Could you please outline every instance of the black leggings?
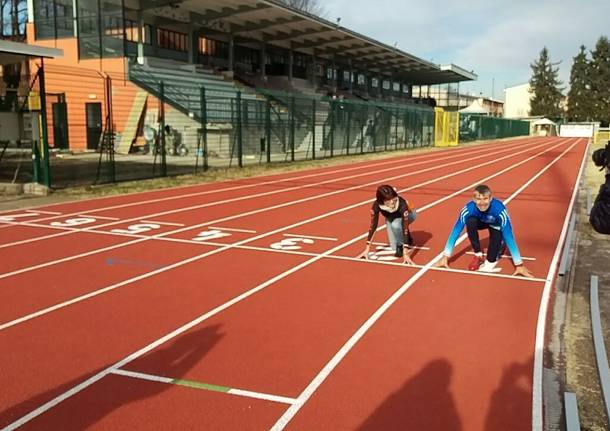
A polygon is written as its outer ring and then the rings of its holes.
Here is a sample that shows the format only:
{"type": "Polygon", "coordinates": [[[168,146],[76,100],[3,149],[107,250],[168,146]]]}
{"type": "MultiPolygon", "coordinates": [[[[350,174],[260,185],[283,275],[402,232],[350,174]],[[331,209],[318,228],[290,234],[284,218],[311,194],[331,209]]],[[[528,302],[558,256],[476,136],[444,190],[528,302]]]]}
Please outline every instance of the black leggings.
{"type": "Polygon", "coordinates": [[[490,262],[494,262],[499,258],[502,251],[503,245],[502,232],[493,228],[489,225],[480,221],[477,217],[471,217],[466,220],[466,230],[474,252],[481,253],[481,249],[478,230],[489,229],[489,245],[487,255],[487,260],[490,262]]]}

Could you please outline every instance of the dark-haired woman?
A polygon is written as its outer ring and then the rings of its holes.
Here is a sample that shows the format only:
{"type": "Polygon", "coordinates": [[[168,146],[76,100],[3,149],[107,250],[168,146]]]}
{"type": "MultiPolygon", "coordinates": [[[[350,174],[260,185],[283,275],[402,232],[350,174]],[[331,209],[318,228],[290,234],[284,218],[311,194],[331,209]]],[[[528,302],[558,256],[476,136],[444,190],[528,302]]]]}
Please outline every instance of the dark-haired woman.
{"type": "Polygon", "coordinates": [[[403,257],[403,263],[414,264],[410,257],[411,252],[410,248],[413,244],[413,240],[409,228],[410,224],[416,219],[416,210],[411,206],[407,200],[399,196],[395,188],[389,185],[383,185],[378,187],[376,194],[376,199],[371,208],[370,214],[371,216],[370,225],[365,250],[357,257],[368,259],[371,243],[378,226],[380,213],[385,217],[388,239],[391,249],[395,251],[395,257],[403,257]]]}

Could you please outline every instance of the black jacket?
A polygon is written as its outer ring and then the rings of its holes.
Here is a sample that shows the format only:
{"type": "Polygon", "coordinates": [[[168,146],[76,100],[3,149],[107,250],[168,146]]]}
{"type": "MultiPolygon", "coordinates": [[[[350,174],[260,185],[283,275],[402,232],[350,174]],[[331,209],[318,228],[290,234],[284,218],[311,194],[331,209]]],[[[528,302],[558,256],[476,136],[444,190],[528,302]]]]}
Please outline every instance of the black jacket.
{"type": "Polygon", "coordinates": [[[606,177],[605,183],[600,186],[599,193],[591,210],[590,217],[590,222],[594,230],[600,233],[610,235],[610,173],[606,177]]]}

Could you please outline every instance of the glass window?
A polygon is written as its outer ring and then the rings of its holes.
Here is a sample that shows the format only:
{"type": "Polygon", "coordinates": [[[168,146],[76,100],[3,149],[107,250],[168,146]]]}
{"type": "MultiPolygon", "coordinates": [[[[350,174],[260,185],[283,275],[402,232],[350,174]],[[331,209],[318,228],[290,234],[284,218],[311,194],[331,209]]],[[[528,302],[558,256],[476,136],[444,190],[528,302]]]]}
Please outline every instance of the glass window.
{"type": "Polygon", "coordinates": [[[124,51],[123,49],[124,33],[123,4],[122,0],[77,0],[78,14],[78,28],[79,54],[80,58],[101,58],[118,57],[123,56],[124,51]]]}
{"type": "MultiPolygon", "coordinates": [[[[140,43],[140,33],[138,23],[132,20],[125,20],[125,34],[126,40],[136,43],[140,43]]],[[[141,28],[143,43],[150,44],[150,26],[146,24],[141,28]]]]}
{"type": "Polygon", "coordinates": [[[100,6],[103,26],[101,34],[101,41],[102,55],[104,58],[113,57],[119,57],[123,55],[124,50],[123,48],[124,30],[123,9],[122,0],[100,0],[100,6]]]}
{"type": "Polygon", "coordinates": [[[55,26],[54,19],[55,21],[54,0],[34,0],[34,12],[35,34],[37,39],[55,39],[55,26]]]}
{"type": "Polygon", "coordinates": [[[33,4],[34,8],[34,16],[35,34],[37,39],[53,39],[70,37],[74,37],[74,13],[72,0],[34,0],[33,4]]]}
{"type": "Polygon", "coordinates": [[[101,57],[101,47],[100,20],[97,0],[77,0],[78,10],[78,29],[79,51],[79,57],[84,59],[89,58],[97,58],[101,57]]]}
{"type": "Polygon", "coordinates": [[[159,28],[157,30],[157,36],[158,46],[162,48],[172,50],[186,52],[187,50],[187,34],[159,28]]]}
{"type": "Polygon", "coordinates": [[[55,14],[56,36],[57,38],[74,37],[74,13],[72,0],[55,0],[55,14]]]}

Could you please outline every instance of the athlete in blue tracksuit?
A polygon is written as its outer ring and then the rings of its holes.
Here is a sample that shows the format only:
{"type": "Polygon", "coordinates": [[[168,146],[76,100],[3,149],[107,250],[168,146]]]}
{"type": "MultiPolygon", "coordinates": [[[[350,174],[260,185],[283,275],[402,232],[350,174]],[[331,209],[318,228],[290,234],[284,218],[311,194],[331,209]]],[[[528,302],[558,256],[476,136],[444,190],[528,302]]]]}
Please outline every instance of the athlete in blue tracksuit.
{"type": "Polygon", "coordinates": [[[484,185],[475,187],[473,200],[467,203],[460,213],[446,243],[443,255],[437,266],[448,267],[448,259],[452,254],[455,244],[465,226],[475,255],[469,266],[469,270],[477,270],[485,272],[496,272],[495,265],[502,252],[505,244],[508,249],[516,268],[515,275],[532,276],[528,269],[523,266],[523,262],[515,240],[509,215],[503,203],[493,197],[490,188],[484,185]],[[490,237],[486,260],[484,259],[480,244],[478,230],[488,229],[490,237]]]}

